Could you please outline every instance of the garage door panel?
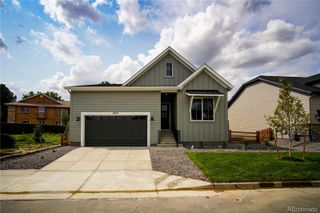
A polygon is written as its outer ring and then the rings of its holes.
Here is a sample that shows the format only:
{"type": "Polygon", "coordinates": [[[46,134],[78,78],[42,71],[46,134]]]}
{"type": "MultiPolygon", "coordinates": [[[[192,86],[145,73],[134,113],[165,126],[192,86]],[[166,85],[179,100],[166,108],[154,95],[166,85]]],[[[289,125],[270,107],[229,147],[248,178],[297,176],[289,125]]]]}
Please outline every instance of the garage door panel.
{"type": "Polygon", "coordinates": [[[85,145],[88,146],[147,146],[147,116],[85,116],[85,145]]]}

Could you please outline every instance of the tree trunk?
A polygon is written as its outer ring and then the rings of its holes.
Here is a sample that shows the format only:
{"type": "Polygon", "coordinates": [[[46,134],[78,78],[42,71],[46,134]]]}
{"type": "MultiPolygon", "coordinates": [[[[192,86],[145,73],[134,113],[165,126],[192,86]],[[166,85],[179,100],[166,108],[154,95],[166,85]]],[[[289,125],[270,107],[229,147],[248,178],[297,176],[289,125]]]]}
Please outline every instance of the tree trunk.
{"type": "Polygon", "coordinates": [[[292,137],[290,136],[289,136],[289,157],[291,157],[292,141],[292,137]]]}
{"type": "Polygon", "coordinates": [[[307,134],[305,129],[304,134],[304,139],[303,152],[302,160],[306,159],[305,158],[305,154],[306,144],[307,139],[305,138],[307,138],[306,134],[307,134]]]}
{"type": "Polygon", "coordinates": [[[277,131],[275,134],[275,144],[277,153],[277,157],[278,161],[280,158],[278,149],[277,140],[278,140],[277,135],[277,131]]]}

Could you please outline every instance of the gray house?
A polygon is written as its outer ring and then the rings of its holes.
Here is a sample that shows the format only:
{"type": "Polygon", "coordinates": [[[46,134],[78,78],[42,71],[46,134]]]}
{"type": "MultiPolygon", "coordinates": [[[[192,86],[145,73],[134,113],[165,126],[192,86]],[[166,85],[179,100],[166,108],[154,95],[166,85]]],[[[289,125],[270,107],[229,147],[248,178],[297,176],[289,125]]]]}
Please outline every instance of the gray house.
{"type": "Polygon", "coordinates": [[[219,142],[228,140],[228,117],[227,92],[232,89],[232,85],[205,63],[198,69],[173,49],[168,47],[133,76],[123,84],[107,84],[72,86],[65,87],[70,93],[70,141],[72,145],[91,146],[149,146],[153,145],[164,146],[174,146],[181,144],[188,146],[202,142],[219,142]]]}

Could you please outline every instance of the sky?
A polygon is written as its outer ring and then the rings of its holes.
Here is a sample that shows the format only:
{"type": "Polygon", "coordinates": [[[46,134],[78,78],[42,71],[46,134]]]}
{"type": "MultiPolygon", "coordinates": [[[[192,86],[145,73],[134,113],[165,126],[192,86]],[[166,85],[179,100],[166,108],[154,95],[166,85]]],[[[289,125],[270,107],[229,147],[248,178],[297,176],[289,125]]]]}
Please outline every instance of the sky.
{"type": "Polygon", "coordinates": [[[84,84],[94,84],[103,81],[121,84],[167,47],[171,46],[198,68],[205,62],[231,83],[234,87],[229,96],[231,97],[243,83],[259,75],[305,76],[309,76],[320,72],[320,0],[283,0],[279,1],[265,0],[217,0],[213,1],[197,0],[152,0],[146,1],[126,0],[0,0],[0,50],[1,82],[11,89],[18,97],[30,91],[54,91],[60,93],[64,99],[69,100],[69,95],[64,86],[84,84]]]}

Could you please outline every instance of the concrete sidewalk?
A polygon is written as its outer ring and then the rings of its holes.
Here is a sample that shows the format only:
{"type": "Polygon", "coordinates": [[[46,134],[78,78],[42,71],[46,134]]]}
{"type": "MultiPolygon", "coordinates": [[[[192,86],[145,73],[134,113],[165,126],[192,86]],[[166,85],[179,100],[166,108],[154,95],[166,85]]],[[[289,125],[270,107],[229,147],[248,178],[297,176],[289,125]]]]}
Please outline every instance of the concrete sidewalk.
{"type": "Polygon", "coordinates": [[[130,196],[135,196],[135,193],[150,193],[143,195],[156,196],[159,190],[167,190],[204,187],[212,184],[204,181],[191,179],[175,176],[160,172],[143,170],[137,171],[87,171],[56,171],[34,170],[2,170],[0,177],[1,188],[0,189],[0,200],[13,199],[54,199],[67,198],[73,196],[76,198],[80,198],[96,196],[100,197],[109,193],[129,193],[130,196]]]}

